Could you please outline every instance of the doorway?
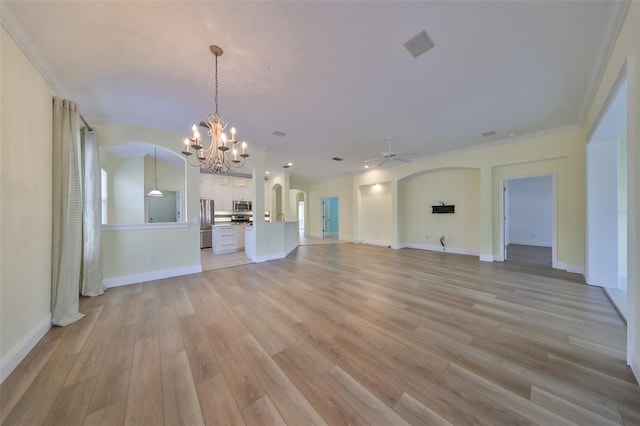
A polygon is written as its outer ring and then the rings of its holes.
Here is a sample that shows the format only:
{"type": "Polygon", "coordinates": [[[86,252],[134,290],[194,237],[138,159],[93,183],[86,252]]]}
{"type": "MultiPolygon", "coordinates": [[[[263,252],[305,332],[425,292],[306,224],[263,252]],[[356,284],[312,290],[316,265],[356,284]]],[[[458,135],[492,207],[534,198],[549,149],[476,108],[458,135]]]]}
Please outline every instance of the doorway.
{"type": "Polygon", "coordinates": [[[339,204],[338,197],[327,197],[322,199],[323,210],[322,217],[322,237],[327,238],[338,239],[339,233],[339,204]]]}
{"type": "Polygon", "coordinates": [[[555,232],[555,211],[554,180],[552,175],[508,179],[504,181],[504,228],[503,232],[504,260],[511,263],[526,266],[544,268],[556,267],[555,232]]]}
{"type": "Polygon", "coordinates": [[[298,201],[298,213],[299,231],[300,235],[304,235],[305,227],[304,220],[305,208],[305,204],[303,199],[302,201],[298,201]]]}
{"type": "Polygon", "coordinates": [[[588,284],[603,287],[621,315],[626,319],[627,313],[627,220],[628,213],[627,194],[627,82],[625,78],[618,87],[610,105],[587,143],[587,245],[586,280],[588,284]]]}

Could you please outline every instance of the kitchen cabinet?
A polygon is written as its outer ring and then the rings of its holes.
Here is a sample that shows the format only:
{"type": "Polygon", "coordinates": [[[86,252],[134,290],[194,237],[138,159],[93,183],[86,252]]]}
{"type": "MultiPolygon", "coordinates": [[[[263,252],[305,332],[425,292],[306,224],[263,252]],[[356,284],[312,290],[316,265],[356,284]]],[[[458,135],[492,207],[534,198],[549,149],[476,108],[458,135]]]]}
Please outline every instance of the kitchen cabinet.
{"type": "Polygon", "coordinates": [[[239,250],[244,249],[245,245],[245,229],[246,225],[237,225],[237,249],[239,250]]]}
{"type": "Polygon", "coordinates": [[[233,211],[233,200],[242,200],[251,201],[253,197],[252,183],[251,179],[223,176],[218,176],[207,173],[201,173],[200,178],[200,198],[213,199],[215,203],[215,211],[233,211]]]}
{"type": "Polygon", "coordinates": [[[218,254],[234,252],[238,250],[237,237],[237,225],[226,225],[222,226],[213,226],[213,249],[214,253],[218,254]]]}

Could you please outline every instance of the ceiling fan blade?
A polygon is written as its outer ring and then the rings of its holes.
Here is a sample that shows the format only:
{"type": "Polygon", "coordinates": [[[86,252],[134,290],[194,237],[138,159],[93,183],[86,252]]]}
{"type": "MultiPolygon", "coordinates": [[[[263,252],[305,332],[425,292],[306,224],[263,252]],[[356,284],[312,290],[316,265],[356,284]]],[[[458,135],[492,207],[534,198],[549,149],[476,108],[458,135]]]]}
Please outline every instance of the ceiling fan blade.
{"type": "Polygon", "coordinates": [[[400,162],[407,163],[411,162],[411,160],[403,158],[400,158],[397,156],[393,158],[395,160],[400,162]]]}
{"type": "Polygon", "coordinates": [[[366,163],[378,162],[382,159],[378,158],[373,158],[375,159],[369,159],[362,162],[366,163]]]}

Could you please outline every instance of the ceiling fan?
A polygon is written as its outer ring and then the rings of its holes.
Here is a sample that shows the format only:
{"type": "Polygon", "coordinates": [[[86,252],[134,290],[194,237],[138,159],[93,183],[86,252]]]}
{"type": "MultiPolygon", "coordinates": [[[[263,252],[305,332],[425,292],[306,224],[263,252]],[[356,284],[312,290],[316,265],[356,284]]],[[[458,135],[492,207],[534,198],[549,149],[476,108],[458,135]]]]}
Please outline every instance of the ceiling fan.
{"type": "Polygon", "coordinates": [[[388,145],[388,151],[381,152],[381,157],[367,160],[364,161],[365,165],[365,168],[374,167],[380,167],[386,163],[396,161],[403,163],[407,163],[411,161],[410,159],[406,158],[407,157],[418,155],[417,153],[398,154],[394,151],[393,151],[391,146],[393,137],[387,137],[388,145]]]}

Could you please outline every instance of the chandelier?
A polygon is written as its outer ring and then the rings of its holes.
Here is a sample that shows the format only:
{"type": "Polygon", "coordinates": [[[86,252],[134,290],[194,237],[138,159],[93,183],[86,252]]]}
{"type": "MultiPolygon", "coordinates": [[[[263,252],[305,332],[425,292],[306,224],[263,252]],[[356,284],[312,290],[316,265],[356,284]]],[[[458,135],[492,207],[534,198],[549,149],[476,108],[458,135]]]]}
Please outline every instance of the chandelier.
{"type": "Polygon", "coordinates": [[[230,139],[225,131],[228,126],[227,121],[218,114],[218,57],[223,54],[223,49],[212,44],[209,48],[215,59],[215,113],[207,116],[206,121],[201,122],[200,126],[207,129],[207,134],[210,138],[209,146],[204,146],[196,124],[192,126],[193,137],[184,139],[185,148],[182,152],[191,166],[199,167],[213,173],[225,173],[244,166],[245,159],[249,156],[246,142],[241,142],[241,152],[238,152],[235,126],[230,128],[230,139]],[[194,153],[198,163],[193,163],[190,159],[194,153]]]}

